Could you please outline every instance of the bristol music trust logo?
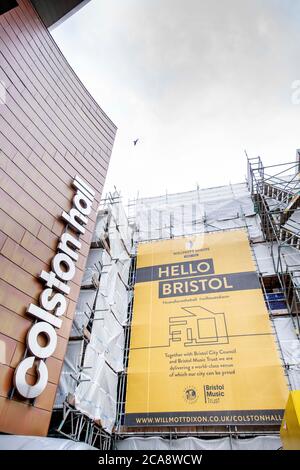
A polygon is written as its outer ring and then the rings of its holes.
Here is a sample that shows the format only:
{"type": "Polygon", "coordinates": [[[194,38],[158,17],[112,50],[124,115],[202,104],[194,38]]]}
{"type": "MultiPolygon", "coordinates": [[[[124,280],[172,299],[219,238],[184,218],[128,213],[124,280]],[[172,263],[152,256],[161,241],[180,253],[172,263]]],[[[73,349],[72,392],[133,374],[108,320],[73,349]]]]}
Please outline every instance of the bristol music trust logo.
{"type": "Polygon", "coordinates": [[[184,394],[183,392],[184,399],[187,403],[191,404],[195,403],[198,399],[198,392],[196,388],[192,386],[189,386],[184,389],[184,394]]]}
{"type": "Polygon", "coordinates": [[[225,396],[225,388],[224,384],[218,384],[214,385],[203,385],[204,397],[205,404],[206,403],[216,404],[219,403],[225,396]]]}

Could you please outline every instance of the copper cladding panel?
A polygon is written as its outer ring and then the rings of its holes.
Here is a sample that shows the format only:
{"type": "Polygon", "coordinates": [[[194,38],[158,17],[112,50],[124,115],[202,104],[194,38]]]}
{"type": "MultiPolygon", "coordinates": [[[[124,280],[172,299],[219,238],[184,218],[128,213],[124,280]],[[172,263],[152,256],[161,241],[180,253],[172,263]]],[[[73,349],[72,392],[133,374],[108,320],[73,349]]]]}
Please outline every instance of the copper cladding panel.
{"type": "Polygon", "coordinates": [[[28,0],[19,0],[19,6],[0,17],[0,80],[5,86],[5,103],[0,105],[0,426],[0,432],[19,434],[47,435],[57,385],[71,327],[72,320],[96,216],[96,209],[100,199],[115,136],[116,128],[86,90],[57,47],[53,39],[28,0]],[[85,234],[82,238],[82,248],[77,266],[76,278],[70,283],[71,291],[68,308],[62,328],[58,332],[58,346],[53,356],[47,360],[49,379],[47,388],[31,407],[15,395],[11,401],[7,397],[11,387],[14,370],[22,358],[25,346],[25,336],[32,322],[24,311],[30,302],[36,303],[43,286],[37,278],[42,269],[48,270],[50,261],[54,255],[59,237],[63,231],[64,225],[60,218],[62,211],[69,211],[74,193],[71,183],[77,173],[96,190],[96,197],[91,218],[85,234]]]}

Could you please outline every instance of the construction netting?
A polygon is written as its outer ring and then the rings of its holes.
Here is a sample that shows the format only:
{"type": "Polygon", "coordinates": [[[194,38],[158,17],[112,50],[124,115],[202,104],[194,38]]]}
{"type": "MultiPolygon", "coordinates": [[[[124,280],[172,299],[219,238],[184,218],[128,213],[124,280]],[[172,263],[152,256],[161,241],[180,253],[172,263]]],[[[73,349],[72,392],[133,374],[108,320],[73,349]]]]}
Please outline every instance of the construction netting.
{"type": "Polygon", "coordinates": [[[92,244],[87,261],[78,302],[76,308],[68,349],[63,366],[60,385],[56,399],[56,407],[61,407],[66,398],[82,413],[100,424],[106,432],[111,433],[113,429],[116,419],[118,375],[124,368],[123,362],[125,337],[123,328],[127,325],[128,306],[131,296],[128,285],[129,273],[131,261],[132,235],[132,230],[129,226],[127,216],[116,193],[106,203],[104,208],[98,214],[95,231],[92,240],[92,244]]]}

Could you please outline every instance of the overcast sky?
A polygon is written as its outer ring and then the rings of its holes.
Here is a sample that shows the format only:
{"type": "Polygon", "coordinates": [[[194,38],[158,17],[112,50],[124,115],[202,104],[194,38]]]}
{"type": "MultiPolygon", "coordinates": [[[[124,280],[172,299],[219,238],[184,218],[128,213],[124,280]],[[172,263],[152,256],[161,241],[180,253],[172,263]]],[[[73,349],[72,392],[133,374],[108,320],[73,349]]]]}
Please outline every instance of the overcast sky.
{"type": "Polygon", "coordinates": [[[112,189],[115,184],[125,197],[148,196],[195,189],[197,182],[202,188],[244,181],[246,172],[245,148],[250,156],[260,155],[266,164],[295,160],[295,149],[300,146],[300,81],[300,3],[294,0],[91,0],[83,9],[52,31],[54,38],[81,79],[100,105],[117,126],[118,130],[105,188],[112,189]],[[135,138],[141,139],[135,148],[132,144],[135,138]]]}

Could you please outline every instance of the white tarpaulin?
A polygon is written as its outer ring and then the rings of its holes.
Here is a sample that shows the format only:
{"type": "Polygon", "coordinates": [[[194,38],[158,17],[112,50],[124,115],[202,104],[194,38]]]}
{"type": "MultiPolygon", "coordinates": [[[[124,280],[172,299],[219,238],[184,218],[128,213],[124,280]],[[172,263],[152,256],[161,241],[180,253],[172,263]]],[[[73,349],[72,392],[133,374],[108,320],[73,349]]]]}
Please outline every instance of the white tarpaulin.
{"type": "Polygon", "coordinates": [[[248,439],[232,439],[232,449],[235,450],[278,450],[282,448],[282,444],[279,436],[259,436],[257,437],[248,439]]]}
{"type": "Polygon", "coordinates": [[[150,198],[138,199],[134,206],[134,218],[138,231],[137,240],[168,238],[172,236],[177,236],[210,231],[238,228],[247,225],[249,229],[250,238],[255,241],[263,241],[258,218],[254,213],[252,200],[246,184],[242,183],[214,188],[200,189],[193,191],[150,198]]]}
{"type": "Polygon", "coordinates": [[[92,328],[90,344],[99,352],[104,355],[105,359],[115,372],[119,372],[123,370],[124,341],[125,341],[124,330],[115,317],[110,307],[107,303],[105,298],[99,293],[98,297],[101,296],[102,303],[98,302],[98,305],[102,307],[99,311],[95,310],[95,317],[92,328]]]}
{"type": "Polygon", "coordinates": [[[107,231],[109,219],[109,214],[107,210],[103,210],[105,211],[99,211],[97,215],[97,218],[94,231],[93,233],[92,240],[93,243],[99,243],[104,236],[106,231],[107,231]]]}
{"type": "Polygon", "coordinates": [[[88,323],[94,303],[96,295],[96,289],[85,289],[80,291],[80,293],[76,307],[74,318],[72,326],[71,337],[75,337],[81,335],[82,335],[83,329],[88,323]]]}
{"type": "MultiPolygon", "coordinates": [[[[107,303],[113,310],[119,323],[122,325],[126,324],[127,319],[128,301],[128,292],[126,287],[124,283],[121,279],[119,274],[118,267],[117,263],[113,262],[110,266],[106,266],[103,270],[101,275],[100,282],[99,293],[106,298],[107,303]]],[[[98,296],[99,298],[98,305],[96,304],[96,309],[100,309],[99,306],[99,302],[103,303],[102,302],[102,298],[98,296]]]]}
{"type": "Polygon", "coordinates": [[[0,435],[0,450],[98,450],[98,449],[83,442],[77,442],[70,439],[66,439],[46,437],[33,436],[11,435],[0,435]]]}
{"type": "Polygon", "coordinates": [[[103,263],[108,264],[115,263],[118,269],[121,278],[126,285],[128,283],[128,279],[130,264],[131,260],[129,254],[125,248],[123,243],[120,237],[120,233],[119,233],[114,225],[110,230],[110,235],[109,239],[110,245],[110,253],[111,257],[109,263],[103,263]]]}
{"type": "Polygon", "coordinates": [[[110,253],[113,259],[124,258],[129,256],[131,248],[131,240],[130,243],[125,244],[125,242],[122,238],[121,234],[118,230],[114,220],[112,219],[110,224],[109,227],[109,237],[110,249],[110,253]]]}
{"type": "Polygon", "coordinates": [[[103,270],[105,273],[110,265],[111,267],[112,261],[112,259],[110,254],[105,250],[103,250],[101,262],[101,274],[103,270]]]}
{"type": "Polygon", "coordinates": [[[260,224],[260,220],[258,215],[254,214],[251,214],[247,215],[246,213],[245,219],[248,230],[249,236],[251,241],[255,242],[253,243],[263,242],[264,239],[261,231],[260,224]]]}
{"type": "Polygon", "coordinates": [[[288,230],[292,231],[294,233],[299,234],[300,220],[300,212],[298,208],[291,216],[284,225],[284,227],[288,230]]]}
{"type": "Polygon", "coordinates": [[[113,235],[115,235],[114,228],[116,228],[120,235],[119,235],[123,242],[126,249],[128,253],[130,253],[132,242],[131,244],[132,235],[132,231],[128,223],[128,219],[125,212],[124,208],[121,202],[118,202],[111,205],[112,217],[110,222],[109,233],[110,240],[113,235]],[[113,230],[113,232],[110,231],[113,230]]]}
{"type": "Polygon", "coordinates": [[[287,370],[291,385],[292,389],[295,390],[300,389],[300,349],[299,332],[297,333],[297,328],[292,319],[290,317],[286,318],[274,318],[274,324],[280,344],[280,346],[283,356],[284,361],[288,368],[287,370]]]}
{"type": "Polygon", "coordinates": [[[151,437],[147,438],[137,437],[127,438],[116,442],[116,446],[117,450],[232,450],[276,450],[282,447],[282,445],[279,437],[275,436],[258,436],[260,437],[241,439],[232,438],[230,443],[230,437],[214,439],[200,439],[193,437],[181,438],[169,440],[158,437],[151,437]]]}
{"type": "Polygon", "coordinates": [[[122,259],[121,258],[116,261],[116,265],[120,276],[124,284],[128,285],[129,273],[130,268],[131,260],[130,258],[126,258],[122,259]]]}
{"type": "Polygon", "coordinates": [[[56,396],[54,408],[62,407],[63,403],[65,399],[69,393],[74,394],[75,389],[77,383],[75,379],[77,378],[79,372],[78,368],[81,364],[83,349],[83,340],[76,340],[72,341],[69,341],[63,364],[56,396]],[[71,375],[74,377],[72,379],[71,375]]]}
{"type": "Polygon", "coordinates": [[[85,354],[84,363],[84,369],[81,375],[81,382],[76,389],[75,394],[75,407],[93,420],[100,420],[103,428],[109,433],[111,433],[116,419],[116,405],[118,377],[107,364],[103,355],[97,352],[91,344],[88,344],[85,354]]]}
{"type": "Polygon", "coordinates": [[[282,271],[285,271],[287,267],[291,267],[288,269],[294,271],[295,267],[300,265],[300,251],[297,249],[293,247],[289,246],[283,246],[279,248],[277,243],[273,243],[274,251],[273,250],[274,254],[275,263],[277,264],[278,257],[278,253],[281,253],[282,265],[282,271]]]}
{"type": "Polygon", "coordinates": [[[260,273],[264,276],[269,275],[274,275],[275,273],[274,267],[270,251],[270,246],[266,243],[254,243],[252,246],[254,251],[260,273]]]}
{"type": "Polygon", "coordinates": [[[81,285],[84,287],[88,287],[94,285],[96,285],[99,278],[101,268],[102,264],[102,259],[104,250],[101,248],[97,248],[93,249],[90,249],[86,264],[85,270],[83,276],[81,285]]]}
{"type": "Polygon", "coordinates": [[[199,439],[192,437],[168,440],[158,437],[150,437],[148,438],[136,437],[128,438],[116,442],[117,450],[230,450],[230,445],[229,438],[212,439],[210,440],[199,439]]]}

